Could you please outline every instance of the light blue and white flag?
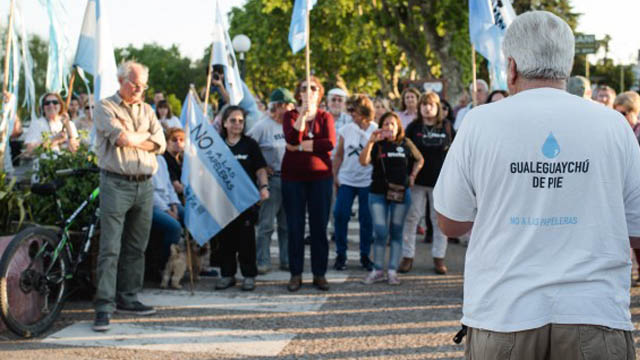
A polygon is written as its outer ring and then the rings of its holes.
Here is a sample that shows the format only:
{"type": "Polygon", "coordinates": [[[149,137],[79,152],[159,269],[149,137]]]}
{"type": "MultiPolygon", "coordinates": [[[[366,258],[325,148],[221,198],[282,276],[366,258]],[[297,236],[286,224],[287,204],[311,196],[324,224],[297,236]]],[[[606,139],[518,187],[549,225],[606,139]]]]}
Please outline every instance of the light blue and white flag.
{"type": "Polygon", "coordinates": [[[307,13],[313,9],[316,4],[317,0],[295,0],[290,27],[288,40],[293,53],[296,53],[305,47],[308,36],[309,27],[307,23],[307,13]]]}
{"type": "Polygon", "coordinates": [[[29,109],[31,121],[37,118],[35,109],[36,105],[35,85],[33,77],[33,69],[34,63],[29,48],[29,39],[25,29],[24,23],[21,14],[22,11],[20,2],[17,2],[14,14],[15,17],[14,22],[14,32],[20,34],[20,49],[22,60],[23,71],[25,80],[24,85],[25,85],[23,106],[29,109]]]}
{"type": "Polygon", "coordinates": [[[46,90],[52,92],[61,92],[67,88],[67,77],[69,73],[70,61],[70,41],[69,41],[67,25],[69,17],[62,0],[40,0],[41,4],[46,7],[49,19],[49,41],[48,60],[46,82],[46,90]]]}
{"type": "MultiPolygon", "coordinates": [[[[119,88],[117,77],[117,68],[108,23],[108,15],[102,1],[100,0],[89,0],[86,8],[75,57],[73,64],[79,68],[93,75],[94,97],[96,103],[103,98],[113,95],[119,88]]],[[[86,82],[83,72],[79,70],[80,77],[86,82]]]]}
{"type": "Polygon", "coordinates": [[[506,70],[507,62],[502,51],[501,46],[505,31],[511,23],[515,19],[516,15],[511,4],[510,0],[469,0],[469,29],[471,42],[479,53],[488,60],[492,89],[507,90],[506,70]]]}
{"type": "Polygon", "coordinates": [[[181,117],[182,122],[186,124],[185,131],[187,135],[185,145],[181,182],[185,185],[185,224],[195,240],[201,245],[209,240],[243,212],[256,203],[260,197],[256,187],[213,126],[209,122],[202,109],[198,104],[195,93],[192,89],[185,100],[181,117]]]}
{"type": "Polygon", "coordinates": [[[224,68],[225,86],[226,90],[229,95],[229,102],[233,105],[238,105],[243,98],[242,82],[232,43],[228,33],[225,29],[222,12],[218,0],[215,0],[215,6],[213,40],[213,60],[211,65],[222,65],[224,68]]]}

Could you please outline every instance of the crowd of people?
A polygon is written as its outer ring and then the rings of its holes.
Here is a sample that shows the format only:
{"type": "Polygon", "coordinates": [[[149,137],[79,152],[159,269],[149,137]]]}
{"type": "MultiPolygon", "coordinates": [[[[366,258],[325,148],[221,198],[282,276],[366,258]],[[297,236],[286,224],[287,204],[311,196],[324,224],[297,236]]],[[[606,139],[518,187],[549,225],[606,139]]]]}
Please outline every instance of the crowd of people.
{"type": "MultiPolygon", "coordinates": [[[[354,215],[353,204],[358,198],[359,264],[367,272],[361,279],[366,286],[378,282],[400,285],[400,273],[411,272],[416,254],[416,237],[423,219],[429,229],[434,272],[441,275],[449,272],[445,262],[448,242],[456,238],[469,247],[465,280],[465,325],[471,326],[468,351],[479,351],[493,334],[530,329],[549,332],[554,321],[607,326],[628,331],[627,321],[614,308],[622,303],[619,292],[612,300],[601,292],[624,288],[621,278],[612,283],[604,272],[616,271],[619,276],[629,269],[629,246],[617,237],[611,248],[602,247],[598,240],[619,230],[601,227],[592,215],[584,211],[591,204],[578,189],[587,188],[600,205],[590,209],[599,214],[606,208],[627,216],[628,236],[640,235],[636,221],[637,180],[624,174],[640,169],[635,158],[640,137],[640,95],[632,90],[618,94],[608,85],[592,86],[586,77],[569,77],[571,54],[561,52],[547,63],[530,55],[522,46],[546,48],[535,36],[551,29],[559,33],[552,49],[562,49],[561,43],[574,41],[567,24],[549,13],[535,12],[519,17],[505,37],[505,53],[509,59],[509,90],[491,90],[484,79],[469,86],[469,94],[452,107],[443,94],[406,85],[394,108],[390,99],[350,93],[339,86],[325,92],[324,84],[315,76],[299,81],[293,90],[274,88],[261,115],[256,119],[244,105],[230,105],[221,73],[212,84],[222,101],[209,109],[210,120],[259,192],[260,201],[229,223],[214,239],[221,273],[214,288],[221,290],[235,286],[238,264],[243,278],[241,290],[254,291],[256,277],[272,270],[271,237],[276,230],[280,255],[276,267],[291,274],[286,288],[293,293],[301,288],[306,245],[310,246],[312,283],[317,290],[328,291],[329,239],[335,241],[335,271],[348,269],[348,223],[354,215]],[[575,157],[565,164],[553,162],[562,149],[544,149],[536,168],[528,168],[529,160],[541,155],[521,146],[538,133],[553,139],[569,133],[585,136],[579,142],[563,137],[562,151],[575,157]],[[602,312],[601,319],[571,308],[580,301],[558,286],[584,287],[583,274],[602,284],[585,290],[591,297],[583,302],[587,311],[602,312]],[[546,235],[552,233],[570,242],[583,241],[609,259],[608,263],[579,249],[566,255],[567,245],[552,242],[546,235]],[[586,138],[599,144],[612,157],[606,165],[584,144],[586,138]],[[567,267],[556,264],[545,271],[542,267],[550,254],[566,256],[567,267]],[[633,131],[635,149],[628,144],[628,128],[618,128],[618,113],[622,115],[633,131]],[[533,185],[511,180],[523,174],[534,174],[533,185]],[[539,193],[539,189],[560,189],[565,183],[572,191],[539,193]],[[588,260],[590,274],[572,273],[588,260]],[[511,123],[518,115],[529,120],[515,128],[511,123]],[[579,117],[586,127],[573,127],[573,117],[579,117]],[[569,224],[582,226],[584,220],[587,229],[556,226],[569,224]],[[585,176],[581,183],[572,182],[578,173],[585,176]],[[519,282],[519,276],[530,276],[530,282],[519,282]],[[608,190],[600,187],[603,183],[613,184],[608,190]],[[473,226],[474,240],[468,243],[473,226]]],[[[46,93],[39,104],[42,117],[32,122],[25,136],[26,153],[41,145],[56,148],[77,143],[79,129],[88,133],[100,167],[101,238],[98,258],[95,331],[107,331],[113,311],[143,315],[156,312],[136,298],[143,284],[145,250],[150,246],[162,249],[162,261],[168,261],[171,244],[177,244],[184,233],[184,188],[180,181],[186,132],[161,92],[154,94],[152,105],[144,102],[149,69],[131,60],[118,67],[119,92],[95,105],[87,98],[73,98],[67,110],[59,93],[46,93]],[[153,227],[162,238],[148,240],[153,227]],[[51,141],[43,142],[45,132],[51,141]]]]}

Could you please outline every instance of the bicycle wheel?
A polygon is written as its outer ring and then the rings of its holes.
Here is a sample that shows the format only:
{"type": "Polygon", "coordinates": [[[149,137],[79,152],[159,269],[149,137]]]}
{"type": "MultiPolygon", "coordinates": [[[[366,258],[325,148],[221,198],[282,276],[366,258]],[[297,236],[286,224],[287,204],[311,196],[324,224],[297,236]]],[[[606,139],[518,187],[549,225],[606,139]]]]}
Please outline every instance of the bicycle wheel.
{"type": "Polygon", "coordinates": [[[0,315],[10,330],[20,336],[27,338],[36,336],[47,330],[58,317],[62,308],[65,289],[65,277],[67,269],[67,264],[62,251],[54,260],[54,250],[59,241],[58,236],[54,231],[39,227],[32,227],[19,232],[14,238],[6,249],[0,261],[0,315]]]}

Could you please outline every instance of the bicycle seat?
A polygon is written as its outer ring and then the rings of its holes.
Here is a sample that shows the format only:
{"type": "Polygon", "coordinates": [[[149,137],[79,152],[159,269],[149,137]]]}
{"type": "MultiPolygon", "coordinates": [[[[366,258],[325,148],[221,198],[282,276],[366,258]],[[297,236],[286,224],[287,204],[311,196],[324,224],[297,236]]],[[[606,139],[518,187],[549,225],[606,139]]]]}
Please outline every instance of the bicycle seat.
{"type": "Polygon", "coordinates": [[[53,182],[40,184],[35,184],[31,185],[31,192],[35,194],[44,196],[51,195],[55,194],[58,188],[60,188],[63,184],[61,180],[56,179],[53,182]]]}

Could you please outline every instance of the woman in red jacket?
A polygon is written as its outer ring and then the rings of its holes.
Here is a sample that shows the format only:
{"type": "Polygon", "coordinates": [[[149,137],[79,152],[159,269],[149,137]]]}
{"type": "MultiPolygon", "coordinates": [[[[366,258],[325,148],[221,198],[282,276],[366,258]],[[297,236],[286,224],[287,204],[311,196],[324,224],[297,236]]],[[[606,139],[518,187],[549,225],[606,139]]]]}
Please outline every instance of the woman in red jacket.
{"type": "Polygon", "coordinates": [[[304,236],[306,215],[308,210],[311,241],[311,265],[313,276],[313,286],[326,292],[329,288],[325,275],[327,269],[328,255],[327,227],[333,183],[330,153],[335,145],[335,137],[334,120],[331,114],[318,108],[324,94],[324,89],[319,80],[312,76],[308,84],[306,80],[299,83],[295,91],[295,98],[298,103],[298,108],[284,114],[283,129],[287,146],[281,169],[283,201],[287,218],[289,261],[291,277],[288,286],[288,291],[296,291],[301,287],[304,262],[304,236]]]}

